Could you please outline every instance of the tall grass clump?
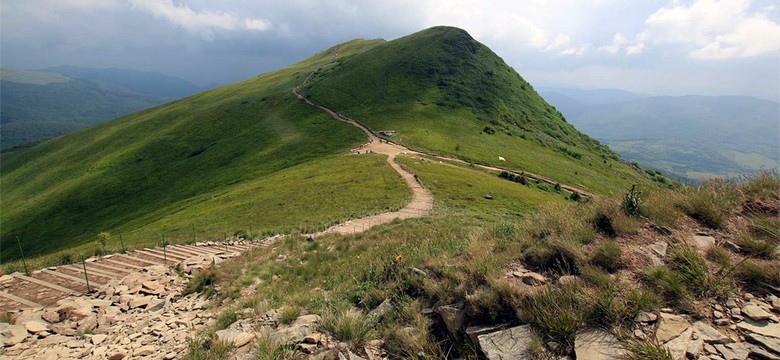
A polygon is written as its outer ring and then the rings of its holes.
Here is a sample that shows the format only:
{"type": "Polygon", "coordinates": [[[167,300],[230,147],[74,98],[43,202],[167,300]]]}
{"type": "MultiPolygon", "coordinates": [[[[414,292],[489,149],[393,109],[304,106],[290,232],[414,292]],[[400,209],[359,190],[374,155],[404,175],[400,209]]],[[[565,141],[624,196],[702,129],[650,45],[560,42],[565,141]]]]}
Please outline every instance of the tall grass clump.
{"type": "Polygon", "coordinates": [[[211,266],[197,273],[188,281],[181,294],[186,295],[194,293],[201,293],[204,297],[208,298],[214,295],[216,292],[213,285],[217,278],[217,268],[212,264],[211,266]]]}
{"type": "Polygon", "coordinates": [[[520,300],[518,311],[518,317],[524,321],[538,328],[547,339],[555,341],[567,347],[573,346],[576,332],[584,325],[587,318],[587,297],[583,288],[575,282],[558,287],[549,286],[520,300]]]}
{"type": "Polygon", "coordinates": [[[736,265],[733,272],[736,278],[739,279],[746,288],[752,291],[762,293],[771,293],[776,288],[780,286],[780,270],[777,266],[766,261],[762,261],[754,259],[748,259],[736,265]]]}
{"type": "Polygon", "coordinates": [[[609,272],[616,272],[621,266],[621,262],[622,250],[619,244],[613,240],[606,240],[599,246],[591,258],[590,263],[609,272]]]}
{"type": "Polygon", "coordinates": [[[776,199],[780,198],[780,178],[776,172],[762,172],[746,180],[739,188],[745,195],[748,199],[755,200],[763,200],[776,199]]]}
{"type": "Polygon", "coordinates": [[[713,228],[721,228],[724,224],[726,215],[736,207],[741,202],[742,198],[739,188],[734,181],[728,181],[720,179],[711,179],[705,181],[697,187],[687,189],[686,198],[681,205],[684,212],[691,217],[699,221],[706,226],[713,228]]]}
{"type": "Polygon", "coordinates": [[[624,348],[630,353],[621,358],[624,360],[674,360],[674,357],[668,349],[657,342],[652,340],[630,338],[623,342],[624,348]]]}
{"type": "Polygon", "coordinates": [[[329,310],[324,313],[320,325],[320,329],[329,333],[339,341],[352,343],[353,345],[360,346],[373,338],[376,334],[373,323],[366,315],[356,311],[335,311],[329,310]]]}
{"type": "Polygon", "coordinates": [[[653,223],[659,226],[669,228],[675,228],[683,221],[684,214],[681,208],[681,203],[683,196],[678,191],[663,190],[659,190],[654,192],[649,193],[645,200],[642,204],[640,209],[642,215],[646,217],[653,223]]]}

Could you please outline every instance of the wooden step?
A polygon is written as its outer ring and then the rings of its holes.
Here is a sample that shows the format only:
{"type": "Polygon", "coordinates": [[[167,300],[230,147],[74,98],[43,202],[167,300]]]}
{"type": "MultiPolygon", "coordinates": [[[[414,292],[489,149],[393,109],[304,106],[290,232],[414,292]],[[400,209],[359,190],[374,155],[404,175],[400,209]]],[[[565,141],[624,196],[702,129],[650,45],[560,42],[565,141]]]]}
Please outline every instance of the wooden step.
{"type": "Polygon", "coordinates": [[[30,282],[59,291],[69,294],[78,296],[82,294],[75,290],[56,284],[46,281],[19,274],[12,274],[13,277],[26,281],[30,282]]]}
{"type": "Polygon", "coordinates": [[[154,261],[140,257],[139,256],[135,257],[123,254],[119,254],[118,257],[126,258],[132,260],[149,264],[150,265],[161,265],[165,266],[166,264],[159,262],[154,261]]]}
{"type": "Polygon", "coordinates": [[[144,249],[144,251],[150,252],[156,254],[161,257],[169,259],[172,259],[177,262],[183,260],[187,259],[187,257],[185,256],[168,253],[164,254],[162,250],[152,249],[144,249]]]}
{"type": "MultiPolygon", "coordinates": [[[[162,262],[166,261],[166,259],[162,256],[164,255],[159,255],[155,253],[147,251],[148,250],[136,250],[135,253],[141,254],[147,256],[157,259],[162,262]]],[[[167,261],[175,263],[178,262],[174,259],[170,259],[170,257],[167,261]]],[[[163,263],[160,264],[163,265],[167,266],[167,264],[163,263]]]]}
{"type": "MultiPolygon", "coordinates": [[[[97,268],[87,266],[87,277],[91,274],[95,274],[112,279],[116,279],[122,276],[107,272],[97,268]]],[[[84,272],[83,266],[73,265],[68,265],[63,267],[83,274],[84,272]]]]}
{"type": "Polygon", "coordinates": [[[141,270],[145,268],[145,267],[133,264],[131,264],[127,262],[122,262],[117,260],[113,260],[114,257],[110,258],[104,259],[99,260],[99,262],[104,262],[117,266],[122,266],[130,268],[136,270],[141,270]]]}
{"type": "MultiPolygon", "coordinates": [[[[86,281],[83,277],[81,278],[73,276],[59,272],[46,269],[42,269],[41,272],[62,278],[71,281],[78,283],[84,283],[86,286],[86,281]]],[[[104,285],[104,284],[93,280],[89,282],[90,286],[95,286],[100,287],[104,285]]]]}
{"type": "Polygon", "coordinates": [[[7,292],[5,291],[0,291],[0,297],[2,297],[9,300],[31,307],[36,308],[43,308],[44,306],[35,302],[23,298],[7,292]]]}

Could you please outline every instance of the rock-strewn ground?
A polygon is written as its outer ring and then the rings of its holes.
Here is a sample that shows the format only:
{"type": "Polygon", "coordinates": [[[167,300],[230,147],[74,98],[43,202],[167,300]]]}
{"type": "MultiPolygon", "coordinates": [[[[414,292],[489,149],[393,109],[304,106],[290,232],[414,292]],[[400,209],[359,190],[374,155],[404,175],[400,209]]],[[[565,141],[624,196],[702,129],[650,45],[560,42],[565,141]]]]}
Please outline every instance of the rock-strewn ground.
{"type": "MultiPolygon", "coordinates": [[[[67,358],[100,359],[148,358],[153,359],[173,359],[181,357],[187,351],[188,339],[194,336],[198,330],[206,326],[215,315],[206,306],[208,301],[195,294],[182,296],[182,290],[187,279],[172,269],[162,266],[150,266],[136,273],[132,273],[120,280],[113,280],[91,296],[71,297],[59,301],[56,307],[41,309],[25,309],[14,316],[15,324],[0,323],[4,356],[16,359],[62,359],[67,358]]],[[[180,266],[188,272],[222,260],[222,256],[205,256],[183,262],[180,266]]]]}

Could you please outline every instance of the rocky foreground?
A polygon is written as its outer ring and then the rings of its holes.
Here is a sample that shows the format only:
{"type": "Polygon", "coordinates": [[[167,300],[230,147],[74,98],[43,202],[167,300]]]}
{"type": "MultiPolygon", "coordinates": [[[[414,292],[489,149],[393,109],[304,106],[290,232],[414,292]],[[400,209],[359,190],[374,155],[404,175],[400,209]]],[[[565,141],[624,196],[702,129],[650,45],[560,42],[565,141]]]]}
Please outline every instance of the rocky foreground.
{"type": "MultiPolygon", "coordinates": [[[[129,358],[176,359],[186,353],[188,341],[198,330],[206,326],[214,316],[211,310],[206,309],[207,301],[196,294],[182,296],[182,290],[188,278],[162,265],[149,267],[118,280],[113,280],[90,296],[70,297],[59,301],[56,307],[41,309],[24,309],[13,316],[15,324],[0,323],[0,331],[2,335],[3,355],[9,358],[30,359],[110,359],[115,360],[129,358]]],[[[236,254],[227,254],[190,259],[179,265],[185,273],[195,271],[236,254]]]]}
{"type": "MultiPolygon", "coordinates": [[[[152,266],[118,280],[113,280],[89,296],[72,297],[61,300],[56,307],[24,310],[13,315],[13,324],[0,323],[3,356],[12,359],[128,359],[132,358],[171,359],[183,358],[192,343],[199,347],[198,332],[213,324],[219,310],[209,309],[207,300],[195,294],[183,295],[182,290],[192,274],[235,254],[226,254],[189,259],[179,264],[178,271],[162,266],[152,266]]],[[[599,329],[581,331],[574,340],[575,359],[616,359],[625,354],[624,344],[631,339],[654,341],[666,347],[675,359],[717,360],[780,359],[780,299],[775,295],[760,297],[745,293],[721,301],[709,300],[703,305],[707,314],[697,320],[669,309],[642,313],[621,340],[612,333],[599,329]]],[[[297,358],[324,359],[375,360],[389,358],[381,340],[372,340],[359,347],[337,341],[323,329],[320,315],[306,314],[284,321],[281,309],[270,310],[258,316],[253,309],[243,309],[237,313],[234,321],[215,333],[215,339],[232,346],[231,359],[254,359],[263,348],[259,343],[287,344],[288,353],[297,358]]],[[[464,334],[473,340],[488,360],[530,359],[535,335],[530,325],[513,326],[506,324],[464,327],[465,310],[462,304],[449,304],[427,309],[425,313],[444,323],[451,334],[464,334]]],[[[518,266],[506,275],[530,287],[541,287],[553,282],[579,281],[575,275],[553,279],[518,266]]],[[[387,299],[381,306],[365,315],[355,310],[350,316],[378,319],[393,306],[387,299]]]]}

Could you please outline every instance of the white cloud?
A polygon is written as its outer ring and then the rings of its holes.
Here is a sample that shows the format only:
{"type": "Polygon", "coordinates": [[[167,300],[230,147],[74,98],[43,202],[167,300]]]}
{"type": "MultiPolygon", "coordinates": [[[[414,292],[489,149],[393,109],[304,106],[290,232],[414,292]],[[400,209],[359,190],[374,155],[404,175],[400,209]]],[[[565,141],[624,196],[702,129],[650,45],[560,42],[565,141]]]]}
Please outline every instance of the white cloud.
{"type": "Polygon", "coordinates": [[[598,48],[599,51],[606,52],[612,54],[617,54],[621,50],[622,46],[626,44],[628,40],[625,36],[620,33],[615,33],[611,44],[607,46],[602,46],[598,48]]]}
{"type": "Polygon", "coordinates": [[[215,30],[228,31],[244,30],[251,31],[264,31],[269,30],[272,26],[271,22],[267,20],[258,18],[242,18],[227,12],[206,10],[198,11],[192,9],[185,3],[174,2],[173,0],[128,0],[133,7],[148,13],[158,18],[163,19],[172,24],[180,27],[189,32],[201,34],[208,38],[212,38],[215,30]]]}
{"type": "Polygon", "coordinates": [[[546,46],[544,50],[547,51],[557,49],[568,45],[572,42],[569,36],[564,34],[558,34],[555,39],[546,46]]]}
{"type": "Polygon", "coordinates": [[[626,47],[625,51],[627,55],[637,55],[642,53],[646,50],[646,46],[644,42],[638,42],[638,43],[626,47]]]}
{"type": "Polygon", "coordinates": [[[639,36],[640,40],[657,44],[677,44],[689,47],[689,57],[702,59],[722,59],[750,57],[780,51],[780,24],[769,19],[766,14],[756,10],[751,10],[751,0],[696,0],[689,4],[677,4],[659,9],[645,20],[646,29],[639,36]]]}

